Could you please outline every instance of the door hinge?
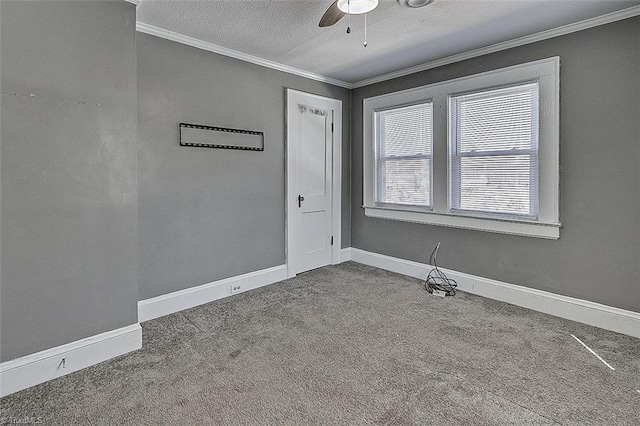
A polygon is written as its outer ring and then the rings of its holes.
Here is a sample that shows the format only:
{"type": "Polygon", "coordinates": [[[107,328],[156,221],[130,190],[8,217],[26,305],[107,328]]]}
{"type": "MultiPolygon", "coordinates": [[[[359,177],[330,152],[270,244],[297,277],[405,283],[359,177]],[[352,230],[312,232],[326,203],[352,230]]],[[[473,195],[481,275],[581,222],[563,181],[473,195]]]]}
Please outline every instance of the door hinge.
{"type": "Polygon", "coordinates": [[[332,121],[331,126],[331,131],[333,134],[334,130],[334,124],[332,121]]]}
{"type": "Polygon", "coordinates": [[[331,246],[333,246],[334,242],[334,238],[335,237],[331,236],[331,246]]]}

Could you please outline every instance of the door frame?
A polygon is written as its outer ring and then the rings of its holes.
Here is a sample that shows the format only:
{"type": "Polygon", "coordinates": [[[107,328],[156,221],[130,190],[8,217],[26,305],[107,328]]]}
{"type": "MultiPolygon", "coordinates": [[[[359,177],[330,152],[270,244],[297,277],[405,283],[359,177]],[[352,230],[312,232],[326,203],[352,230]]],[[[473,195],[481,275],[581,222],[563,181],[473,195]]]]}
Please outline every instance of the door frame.
{"type": "Polygon", "coordinates": [[[295,114],[297,110],[295,104],[321,103],[323,108],[333,111],[333,122],[332,159],[331,176],[332,184],[331,207],[332,235],[334,239],[331,254],[331,264],[340,264],[341,242],[341,196],[342,174],[342,101],[322,96],[286,88],[285,123],[286,130],[285,197],[286,210],[285,227],[285,255],[288,278],[295,277],[294,268],[290,254],[290,248],[294,246],[293,241],[292,220],[297,204],[295,189],[296,185],[296,145],[289,139],[291,121],[290,114],[295,114]]]}

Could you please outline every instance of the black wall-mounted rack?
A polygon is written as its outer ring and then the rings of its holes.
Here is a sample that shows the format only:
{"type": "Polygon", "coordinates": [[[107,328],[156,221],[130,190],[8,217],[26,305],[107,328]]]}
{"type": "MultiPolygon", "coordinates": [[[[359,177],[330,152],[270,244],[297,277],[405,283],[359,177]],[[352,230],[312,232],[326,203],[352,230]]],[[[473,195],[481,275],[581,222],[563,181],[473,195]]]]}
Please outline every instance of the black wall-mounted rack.
{"type": "Polygon", "coordinates": [[[264,136],[263,132],[219,127],[184,123],[180,123],[180,146],[231,149],[258,151],[264,151],[264,136]]]}

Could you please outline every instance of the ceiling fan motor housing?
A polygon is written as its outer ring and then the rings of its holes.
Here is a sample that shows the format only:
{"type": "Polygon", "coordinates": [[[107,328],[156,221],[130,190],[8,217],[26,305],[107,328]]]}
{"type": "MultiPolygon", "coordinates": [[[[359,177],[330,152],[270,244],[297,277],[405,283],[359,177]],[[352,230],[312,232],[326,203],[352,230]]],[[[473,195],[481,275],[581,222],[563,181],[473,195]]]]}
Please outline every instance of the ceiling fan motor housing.
{"type": "Polygon", "coordinates": [[[350,14],[364,14],[370,12],[378,6],[379,0],[337,0],[337,6],[342,12],[350,14]]]}
{"type": "Polygon", "coordinates": [[[404,7],[413,8],[418,8],[426,6],[434,2],[436,0],[397,0],[400,5],[404,7]]]}

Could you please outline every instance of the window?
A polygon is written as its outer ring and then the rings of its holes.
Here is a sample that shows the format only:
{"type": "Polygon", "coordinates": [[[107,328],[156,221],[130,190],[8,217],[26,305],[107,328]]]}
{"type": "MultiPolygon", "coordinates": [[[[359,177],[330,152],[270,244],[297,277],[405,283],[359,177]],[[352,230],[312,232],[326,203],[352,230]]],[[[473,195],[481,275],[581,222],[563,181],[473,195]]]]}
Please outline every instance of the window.
{"type": "Polygon", "coordinates": [[[432,104],[428,102],[422,104],[406,106],[375,112],[377,142],[376,171],[376,204],[399,205],[427,208],[431,206],[432,133],[432,104]]]}
{"type": "Polygon", "coordinates": [[[555,57],[417,88],[364,99],[363,182],[363,205],[366,216],[544,238],[559,238],[559,58],[555,57]]]}
{"type": "Polygon", "coordinates": [[[538,213],[538,121],[539,106],[537,81],[510,87],[485,90],[449,97],[450,145],[450,201],[452,210],[536,218],[538,213]]]}

